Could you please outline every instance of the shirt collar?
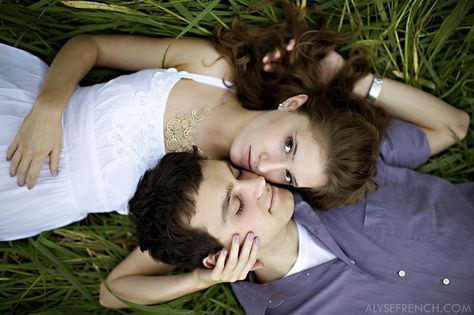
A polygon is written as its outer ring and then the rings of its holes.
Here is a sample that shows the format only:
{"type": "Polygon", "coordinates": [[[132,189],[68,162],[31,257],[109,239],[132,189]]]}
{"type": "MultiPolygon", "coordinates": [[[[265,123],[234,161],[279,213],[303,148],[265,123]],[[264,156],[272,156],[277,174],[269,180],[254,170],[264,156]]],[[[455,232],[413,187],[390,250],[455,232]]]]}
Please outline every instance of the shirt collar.
{"type": "MultiPolygon", "coordinates": [[[[294,216],[296,220],[308,230],[311,234],[316,236],[327,248],[330,251],[337,257],[346,263],[351,265],[351,261],[350,259],[339,246],[326,228],[319,215],[317,210],[315,211],[309,204],[302,200],[302,197],[298,194],[294,192],[295,205],[295,209],[294,216]]],[[[334,210],[328,210],[331,211],[336,211],[334,210]]]]}

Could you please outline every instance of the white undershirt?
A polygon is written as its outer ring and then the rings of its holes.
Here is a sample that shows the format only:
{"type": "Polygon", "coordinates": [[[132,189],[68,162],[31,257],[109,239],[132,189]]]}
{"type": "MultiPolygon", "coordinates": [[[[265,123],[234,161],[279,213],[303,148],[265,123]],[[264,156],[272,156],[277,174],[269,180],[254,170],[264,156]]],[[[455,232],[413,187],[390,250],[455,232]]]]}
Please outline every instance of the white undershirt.
{"type": "Polygon", "coordinates": [[[329,261],[336,258],[331,252],[317,244],[312,238],[309,233],[305,227],[296,222],[298,233],[298,253],[296,261],[290,270],[285,276],[286,277],[290,275],[301,271],[307,269],[311,268],[329,261]]]}

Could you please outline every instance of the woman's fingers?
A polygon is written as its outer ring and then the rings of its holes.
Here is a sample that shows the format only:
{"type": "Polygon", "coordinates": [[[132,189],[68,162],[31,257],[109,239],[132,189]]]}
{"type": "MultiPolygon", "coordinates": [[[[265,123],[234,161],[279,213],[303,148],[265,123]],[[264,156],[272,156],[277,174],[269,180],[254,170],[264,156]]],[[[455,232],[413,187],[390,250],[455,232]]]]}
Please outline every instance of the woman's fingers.
{"type": "Polygon", "coordinates": [[[288,43],[286,47],[287,52],[288,51],[292,51],[296,45],[296,41],[295,39],[291,39],[288,43]]]}
{"type": "Polygon", "coordinates": [[[213,270],[215,274],[216,273],[218,274],[222,273],[223,270],[225,265],[225,262],[227,254],[227,249],[222,249],[218,257],[217,261],[213,270]]]}
{"type": "Polygon", "coordinates": [[[7,152],[6,157],[8,161],[10,161],[15,153],[18,147],[18,141],[16,136],[14,140],[7,149],[7,152]]]}
{"type": "Polygon", "coordinates": [[[242,245],[239,244],[240,238],[234,236],[230,254],[223,271],[223,276],[227,282],[233,282],[245,279],[248,273],[254,264],[255,264],[258,250],[258,240],[257,242],[257,246],[255,246],[254,238],[255,238],[253,233],[249,232],[246,237],[242,245]]]}
{"type": "MultiPolygon", "coordinates": [[[[10,176],[17,176],[17,181],[18,185],[22,186],[26,183],[28,184],[28,188],[31,189],[35,186],[42,166],[46,157],[42,154],[38,154],[34,157],[30,154],[25,153],[25,150],[21,149],[18,145],[10,159],[10,165],[9,170],[10,176]]],[[[59,159],[59,153],[55,153],[54,156],[55,159],[54,162],[50,160],[51,165],[55,168],[52,169],[57,172],[58,163],[59,159]]]]}
{"type": "Polygon", "coordinates": [[[22,156],[20,147],[17,149],[16,149],[13,155],[10,160],[10,164],[9,171],[11,177],[16,176],[18,167],[21,161],[22,156]]]}
{"type": "Polygon", "coordinates": [[[238,262],[239,253],[240,241],[240,236],[238,235],[234,235],[233,238],[228,258],[225,265],[224,272],[228,275],[230,275],[234,269],[238,262]]]}
{"type": "Polygon", "coordinates": [[[17,181],[19,185],[23,185],[27,182],[30,189],[34,187],[44,162],[49,157],[49,165],[52,176],[57,175],[60,155],[62,136],[61,116],[58,112],[49,110],[48,107],[42,107],[35,104],[31,111],[24,120],[15,138],[8,148],[6,158],[11,161],[9,170],[11,176],[18,176],[17,181]]]}
{"type": "MultiPolygon", "coordinates": [[[[263,65],[263,69],[265,72],[269,72],[273,71],[273,67],[272,63],[279,62],[281,58],[282,54],[280,50],[281,49],[276,48],[271,52],[267,53],[262,59],[263,65]]],[[[295,39],[291,39],[287,44],[285,48],[287,52],[291,52],[295,47],[296,45],[296,41],[295,39]]]]}
{"type": "Polygon", "coordinates": [[[49,166],[50,170],[52,176],[57,176],[58,172],[59,162],[61,148],[59,145],[59,147],[52,150],[50,154],[49,166]]]}
{"type": "Polygon", "coordinates": [[[210,276],[211,281],[216,283],[223,282],[233,282],[245,279],[249,271],[260,268],[263,264],[257,261],[258,246],[259,244],[258,238],[255,238],[253,233],[249,232],[241,247],[240,242],[240,237],[238,234],[233,236],[231,247],[228,253],[226,249],[223,249],[218,256],[214,267],[210,276]]]}
{"type": "Polygon", "coordinates": [[[27,174],[27,184],[28,189],[32,189],[36,184],[37,179],[39,175],[43,162],[44,159],[40,158],[41,159],[36,159],[32,160],[27,174]]]}
{"type": "Polygon", "coordinates": [[[238,275],[238,280],[242,280],[245,279],[248,273],[254,265],[257,259],[259,239],[253,236],[255,235],[251,232],[248,233],[245,241],[242,247],[241,252],[239,258],[239,263],[236,268],[236,272],[238,275]]]}
{"type": "Polygon", "coordinates": [[[31,163],[31,159],[30,156],[27,156],[23,155],[17,169],[17,181],[18,185],[22,186],[25,184],[27,173],[31,163]]]}
{"type": "Polygon", "coordinates": [[[260,241],[258,237],[255,237],[253,241],[253,245],[251,248],[250,255],[246,265],[245,264],[244,271],[246,275],[249,271],[253,271],[259,269],[263,267],[263,263],[259,261],[257,261],[257,256],[259,247],[259,243],[260,241]]]}

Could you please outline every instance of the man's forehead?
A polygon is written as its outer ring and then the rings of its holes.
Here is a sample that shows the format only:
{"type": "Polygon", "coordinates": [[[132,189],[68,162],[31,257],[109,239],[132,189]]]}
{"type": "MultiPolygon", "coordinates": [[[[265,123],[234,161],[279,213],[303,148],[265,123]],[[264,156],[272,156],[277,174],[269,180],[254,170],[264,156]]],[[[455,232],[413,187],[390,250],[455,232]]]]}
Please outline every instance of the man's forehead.
{"type": "Polygon", "coordinates": [[[194,226],[200,226],[206,228],[213,236],[213,228],[216,224],[216,223],[221,221],[222,204],[224,199],[226,198],[226,187],[229,182],[228,177],[229,170],[228,162],[219,160],[204,160],[202,166],[203,179],[198,192],[196,207],[196,213],[191,220],[191,224],[194,226]]]}
{"type": "Polygon", "coordinates": [[[203,179],[204,181],[212,179],[216,180],[217,179],[224,180],[225,177],[230,171],[227,161],[219,160],[205,160],[203,166],[203,179]]]}
{"type": "Polygon", "coordinates": [[[216,160],[205,160],[202,168],[203,180],[200,186],[198,195],[201,202],[206,203],[208,206],[213,205],[217,201],[222,201],[226,194],[226,188],[230,183],[232,174],[230,168],[228,161],[216,160]]]}

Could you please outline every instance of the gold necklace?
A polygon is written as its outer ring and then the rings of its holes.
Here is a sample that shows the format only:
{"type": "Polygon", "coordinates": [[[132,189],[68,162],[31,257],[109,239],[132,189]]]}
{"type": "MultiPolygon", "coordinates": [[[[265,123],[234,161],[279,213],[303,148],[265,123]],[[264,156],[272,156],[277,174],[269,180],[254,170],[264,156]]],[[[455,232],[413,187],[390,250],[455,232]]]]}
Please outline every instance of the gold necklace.
{"type": "Polygon", "coordinates": [[[170,119],[167,123],[164,135],[166,148],[170,151],[175,152],[191,152],[196,141],[198,123],[204,120],[211,109],[206,107],[207,108],[196,108],[191,111],[191,113],[184,113],[178,112],[175,117],[170,119]]]}
{"type": "Polygon", "coordinates": [[[166,129],[164,133],[165,143],[167,150],[173,152],[191,152],[195,146],[200,153],[203,151],[195,145],[197,134],[197,126],[207,117],[208,113],[222,106],[232,102],[224,102],[212,108],[207,107],[203,108],[199,107],[194,109],[189,113],[178,112],[175,117],[169,120],[166,125],[166,129]]]}

